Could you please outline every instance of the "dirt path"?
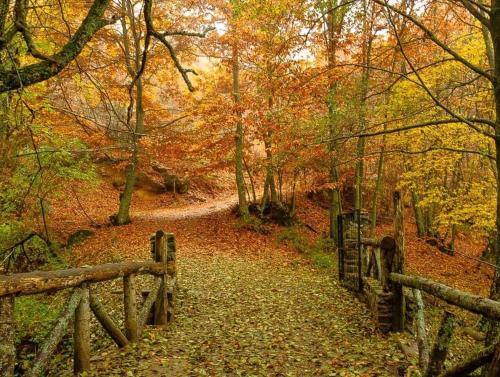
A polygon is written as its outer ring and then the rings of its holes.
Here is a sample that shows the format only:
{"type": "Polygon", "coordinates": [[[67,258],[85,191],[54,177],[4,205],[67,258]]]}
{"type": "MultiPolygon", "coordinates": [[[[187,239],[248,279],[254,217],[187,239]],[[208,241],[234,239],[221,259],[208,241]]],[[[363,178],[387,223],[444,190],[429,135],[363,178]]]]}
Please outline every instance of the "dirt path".
{"type": "Polygon", "coordinates": [[[402,356],[395,347],[395,343],[374,331],[374,324],[364,306],[338,285],[331,275],[299,264],[291,265],[285,260],[250,260],[245,257],[218,256],[211,258],[179,258],[180,286],[176,319],[167,329],[149,329],[143,342],[122,352],[113,352],[95,366],[94,376],[280,376],[393,376],[402,356]]]}
{"type": "MultiPolygon", "coordinates": [[[[292,249],[276,241],[278,227],[268,236],[238,228],[228,210],[237,200],[232,197],[200,205],[146,212],[135,212],[133,223],[124,227],[103,229],[98,250],[101,256],[104,251],[110,253],[114,250],[136,250],[127,258],[144,260],[150,257],[146,235],[157,229],[164,229],[177,235],[179,284],[176,318],[166,329],[147,328],[143,341],[120,351],[105,336],[101,342],[94,342],[92,376],[169,376],[173,377],[222,376],[288,376],[397,376],[396,370],[403,357],[399,351],[395,339],[385,337],[375,331],[375,325],[365,307],[337,283],[334,271],[312,268],[309,260],[292,249]]],[[[116,320],[122,321],[122,308],[109,285],[103,285],[101,298],[115,314],[116,320]]],[[[82,245],[80,253],[93,260],[88,245],[82,245]]],[[[100,333],[99,326],[93,322],[93,332],[100,333]]],[[[68,377],[72,371],[68,360],[68,377]]]]}
{"type": "Polygon", "coordinates": [[[219,212],[225,211],[236,205],[238,202],[238,195],[232,195],[203,203],[173,208],[164,208],[156,210],[138,211],[132,213],[132,221],[137,220],[141,221],[162,220],[174,220],[195,218],[210,215],[219,212]]]}

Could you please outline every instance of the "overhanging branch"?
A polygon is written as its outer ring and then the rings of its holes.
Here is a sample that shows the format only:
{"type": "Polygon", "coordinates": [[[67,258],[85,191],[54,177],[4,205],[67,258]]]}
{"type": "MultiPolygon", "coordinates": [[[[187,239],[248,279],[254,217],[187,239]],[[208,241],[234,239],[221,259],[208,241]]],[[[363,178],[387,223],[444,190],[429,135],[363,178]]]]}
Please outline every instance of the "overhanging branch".
{"type": "Polygon", "coordinates": [[[74,59],[80,54],[84,47],[100,29],[109,24],[115,22],[115,19],[107,20],[103,18],[105,12],[111,0],[94,0],[94,1],[85,18],[78,29],[70,40],[56,53],[50,56],[46,57],[43,61],[18,68],[8,69],[8,70],[0,68],[0,93],[21,88],[27,86],[44,81],[56,75],[60,72],[74,59]]]}

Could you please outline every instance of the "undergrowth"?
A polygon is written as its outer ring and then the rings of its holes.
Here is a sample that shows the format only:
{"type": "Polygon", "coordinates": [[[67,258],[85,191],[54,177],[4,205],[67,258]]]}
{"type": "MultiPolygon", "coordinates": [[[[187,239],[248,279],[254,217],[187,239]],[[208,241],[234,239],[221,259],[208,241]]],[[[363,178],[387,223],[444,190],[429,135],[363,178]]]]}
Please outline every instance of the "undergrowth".
{"type": "Polygon", "coordinates": [[[315,268],[326,269],[332,269],[335,265],[334,252],[335,248],[332,240],[328,239],[322,238],[312,243],[303,235],[297,227],[287,227],[277,235],[277,241],[280,243],[290,243],[298,252],[307,256],[311,259],[312,264],[315,268]]]}

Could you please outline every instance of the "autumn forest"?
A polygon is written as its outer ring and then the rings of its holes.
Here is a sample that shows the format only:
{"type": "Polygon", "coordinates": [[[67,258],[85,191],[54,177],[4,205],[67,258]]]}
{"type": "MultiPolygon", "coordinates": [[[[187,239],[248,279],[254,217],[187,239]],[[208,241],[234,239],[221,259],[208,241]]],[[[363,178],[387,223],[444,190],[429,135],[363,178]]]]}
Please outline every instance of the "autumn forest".
{"type": "Polygon", "coordinates": [[[500,0],[0,0],[0,376],[404,376],[409,377],[500,376],[500,38],[500,0]]]}

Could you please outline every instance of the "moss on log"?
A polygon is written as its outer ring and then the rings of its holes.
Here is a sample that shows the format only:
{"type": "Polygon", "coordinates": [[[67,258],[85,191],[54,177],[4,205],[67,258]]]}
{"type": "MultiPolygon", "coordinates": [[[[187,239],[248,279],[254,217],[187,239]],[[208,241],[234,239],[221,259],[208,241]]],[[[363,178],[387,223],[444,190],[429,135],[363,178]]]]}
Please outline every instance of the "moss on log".
{"type": "Polygon", "coordinates": [[[459,377],[466,376],[474,371],[483,365],[490,362],[492,360],[494,351],[494,346],[490,346],[481,350],[466,360],[440,374],[439,377],[459,377]]]}
{"type": "Polygon", "coordinates": [[[465,309],[477,314],[481,314],[491,319],[500,320],[500,302],[464,292],[433,281],[432,280],[416,276],[405,275],[396,273],[391,273],[389,277],[390,281],[406,286],[424,291],[441,299],[451,304],[465,309]]]}
{"type": "Polygon", "coordinates": [[[165,273],[167,266],[163,263],[157,263],[153,261],[146,262],[130,262],[110,264],[106,264],[85,268],[80,268],[52,271],[38,271],[34,272],[0,276],[0,297],[8,295],[28,295],[59,290],[79,286],[86,282],[90,283],[104,281],[126,276],[132,274],[147,274],[160,275],[165,273]]]}
{"type": "Polygon", "coordinates": [[[421,293],[418,289],[413,289],[413,294],[415,299],[416,305],[417,310],[415,316],[416,321],[417,335],[419,355],[419,365],[421,370],[426,371],[429,363],[429,353],[427,337],[425,326],[424,309],[424,304],[421,293]]]}
{"type": "Polygon", "coordinates": [[[109,0],[94,0],[92,5],[80,26],[67,43],[58,52],[51,56],[46,60],[19,68],[6,69],[0,68],[0,93],[21,88],[27,86],[44,81],[56,75],[60,72],[72,61],[79,55],[85,46],[91,39],[96,32],[111,22],[103,19],[104,13],[110,2],[109,0]]]}
{"type": "Polygon", "coordinates": [[[90,370],[90,316],[89,293],[89,288],[85,283],[82,288],[82,294],[81,299],[75,311],[74,330],[73,336],[74,366],[74,374],[77,375],[90,370]]]}
{"type": "Polygon", "coordinates": [[[441,324],[430,358],[428,367],[424,375],[426,377],[434,377],[438,376],[441,372],[443,368],[444,362],[448,353],[448,349],[452,338],[456,320],[454,315],[450,312],[446,311],[443,317],[441,324]]]}
{"type": "Polygon", "coordinates": [[[46,368],[50,358],[63,337],[67,332],[69,323],[74,314],[76,309],[80,302],[82,297],[82,288],[76,288],[73,293],[66,307],[49,336],[40,349],[40,350],[31,370],[26,374],[30,377],[37,377],[41,375],[46,368]]]}

